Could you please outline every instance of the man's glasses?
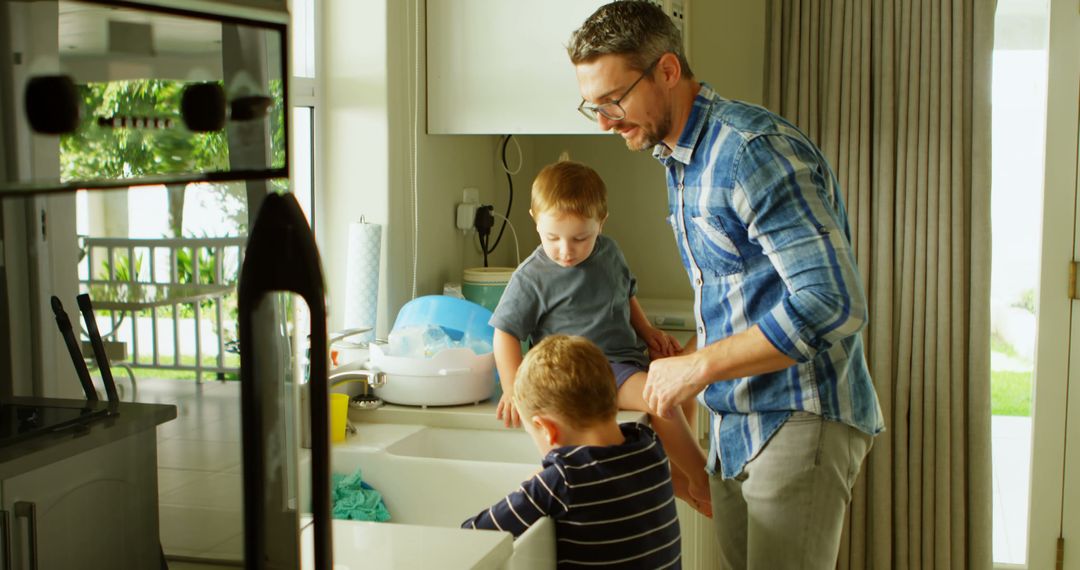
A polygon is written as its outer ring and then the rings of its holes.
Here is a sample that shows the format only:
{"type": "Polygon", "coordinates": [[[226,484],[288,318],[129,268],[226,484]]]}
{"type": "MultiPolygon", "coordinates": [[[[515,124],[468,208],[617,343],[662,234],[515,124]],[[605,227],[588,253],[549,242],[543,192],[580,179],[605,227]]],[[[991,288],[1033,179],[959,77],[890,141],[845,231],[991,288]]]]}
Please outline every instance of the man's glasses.
{"type": "Polygon", "coordinates": [[[626,117],[626,113],[621,104],[639,82],[651,73],[656,65],[657,61],[647,67],[637,80],[634,81],[619,98],[597,105],[587,105],[584,98],[578,108],[579,112],[592,121],[598,121],[601,115],[606,118],[613,121],[618,121],[622,120],[626,117]]]}

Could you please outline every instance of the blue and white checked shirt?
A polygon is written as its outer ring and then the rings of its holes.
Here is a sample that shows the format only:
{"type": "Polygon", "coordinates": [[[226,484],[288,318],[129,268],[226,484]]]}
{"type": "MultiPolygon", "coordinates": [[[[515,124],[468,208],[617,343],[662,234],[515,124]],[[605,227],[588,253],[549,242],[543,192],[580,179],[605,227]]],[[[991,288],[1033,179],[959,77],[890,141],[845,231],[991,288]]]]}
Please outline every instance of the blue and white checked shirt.
{"type": "Polygon", "coordinates": [[[884,421],[865,360],[860,331],[867,321],[866,301],[851,248],[848,221],[836,178],[821,153],[795,126],[763,108],[722,98],[703,83],[677,146],[656,145],[653,154],[667,169],[670,223],[693,287],[699,348],[758,325],[770,342],[798,364],[778,372],[713,383],[699,397],[714,413],[708,470],[715,473],[718,457],[724,479],[738,476],[794,411],[808,411],[875,435],[884,429],[884,421]]]}

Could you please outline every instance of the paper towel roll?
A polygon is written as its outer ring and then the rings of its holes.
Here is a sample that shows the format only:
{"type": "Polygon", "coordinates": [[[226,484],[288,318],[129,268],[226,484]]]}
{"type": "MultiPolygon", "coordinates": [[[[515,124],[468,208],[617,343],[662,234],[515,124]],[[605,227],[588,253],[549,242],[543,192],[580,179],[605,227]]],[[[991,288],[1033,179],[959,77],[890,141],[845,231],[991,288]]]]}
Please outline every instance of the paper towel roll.
{"type": "Polygon", "coordinates": [[[381,244],[381,225],[360,221],[349,225],[345,303],[344,328],[371,327],[371,332],[351,337],[350,341],[374,341],[377,309],[381,244]]]}

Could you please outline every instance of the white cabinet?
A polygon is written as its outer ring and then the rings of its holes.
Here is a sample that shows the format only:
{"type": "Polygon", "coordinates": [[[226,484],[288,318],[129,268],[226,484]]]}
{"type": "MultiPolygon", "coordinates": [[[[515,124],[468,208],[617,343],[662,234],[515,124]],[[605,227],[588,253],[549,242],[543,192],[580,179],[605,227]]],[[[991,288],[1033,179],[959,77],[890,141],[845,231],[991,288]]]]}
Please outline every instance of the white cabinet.
{"type": "Polygon", "coordinates": [[[0,503],[10,526],[4,532],[2,560],[11,560],[13,569],[84,569],[157,568],[161,566],[157,501],[156,440],[155,430],[149,429],[101,446],[5,479],[0,484],[0,503]],[[36,566],[30,561],[36,554],[36,566]]]}
{"type": "Polygon", "coordinates": [[[576,111],[581,99],[574,70],[565,49],[571,34],[597,8],[610,0],[427,0],[427,129],[429,134],[599,134],[598,127],[576,111]]]}

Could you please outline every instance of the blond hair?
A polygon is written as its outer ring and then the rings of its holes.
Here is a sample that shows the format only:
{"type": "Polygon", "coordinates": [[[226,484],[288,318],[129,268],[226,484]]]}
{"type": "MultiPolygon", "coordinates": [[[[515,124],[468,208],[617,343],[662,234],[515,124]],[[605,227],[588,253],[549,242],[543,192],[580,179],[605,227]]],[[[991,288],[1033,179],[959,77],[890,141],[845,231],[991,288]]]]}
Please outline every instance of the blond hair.
{"type": "Polygon", "coordinates": [[[587,427],[601,422],[613,420],[617,412],[617,396],[614,375],[607,359],[601,350],[589,340],[581,336],[553,335],[544,339],[527,353],[516,375],[514,387],[514,398],[522,414],[552,413],[575,427],[587,427]]]}
{"type": "Polygon", "coordinates": [[[602,222],[607,218],[606,186],[595,170],[581,163],[568,160],[562,160],[544,167],[537,175],[532,185],[530,210],[534,218],[545,212],[553,211],[559,214],[572,214],[583,219],[595,219],[602,222]]]}

